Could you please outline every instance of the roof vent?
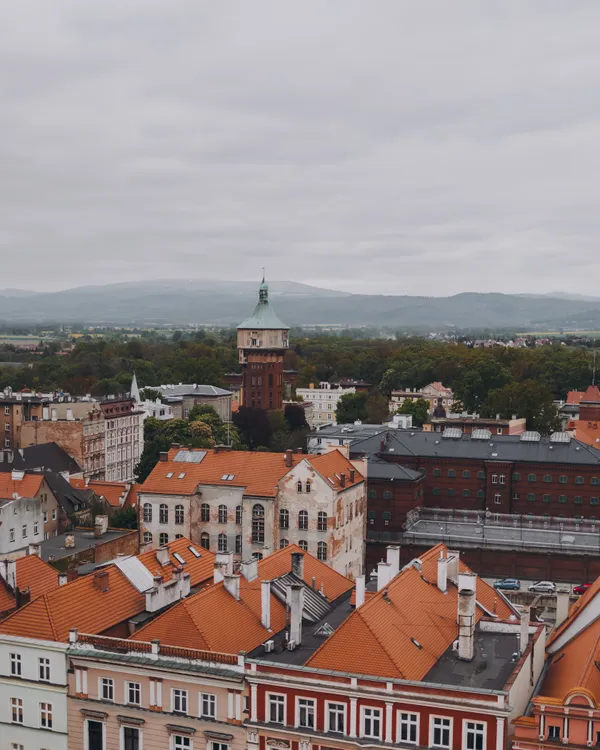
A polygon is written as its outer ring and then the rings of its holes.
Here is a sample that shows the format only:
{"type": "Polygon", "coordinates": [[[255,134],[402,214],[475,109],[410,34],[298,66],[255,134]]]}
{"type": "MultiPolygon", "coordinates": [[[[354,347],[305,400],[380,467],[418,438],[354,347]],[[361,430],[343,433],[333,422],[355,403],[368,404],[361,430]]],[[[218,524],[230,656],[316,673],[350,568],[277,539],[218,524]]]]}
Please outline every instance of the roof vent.
{"type": "Polygon", "coordinates": [[[536,431],[526,431],[521,434],[520,441],[523,442],[541,442],[541,434],[536,431]]]}
{"type": "Polygon", "coordinates": [[[455,427],[448,427],[444,429],[442,434],[442,438],[447,439],[460,439],[462,436],[462,429],[455,427]]]}

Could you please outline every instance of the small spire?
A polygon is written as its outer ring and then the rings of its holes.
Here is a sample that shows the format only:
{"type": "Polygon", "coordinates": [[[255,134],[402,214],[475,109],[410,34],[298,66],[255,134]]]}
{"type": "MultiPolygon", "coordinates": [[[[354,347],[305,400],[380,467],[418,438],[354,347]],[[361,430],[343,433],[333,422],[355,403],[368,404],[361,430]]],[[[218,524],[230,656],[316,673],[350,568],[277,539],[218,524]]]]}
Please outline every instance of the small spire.
{"type": "Polygon", "coordinates": [[[268,286],[265,280],[264,266],[263,268],[263,276],[262,281],[259,288],[259,302],[268,302],[268,286]]]}

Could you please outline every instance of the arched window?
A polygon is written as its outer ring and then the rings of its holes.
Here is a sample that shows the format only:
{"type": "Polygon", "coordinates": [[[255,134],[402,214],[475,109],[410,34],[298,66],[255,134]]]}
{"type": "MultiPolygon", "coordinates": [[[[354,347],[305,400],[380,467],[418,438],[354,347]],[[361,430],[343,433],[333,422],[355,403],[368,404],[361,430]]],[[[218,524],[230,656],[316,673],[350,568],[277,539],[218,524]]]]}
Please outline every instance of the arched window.
{"type": "Polygon", "coordinates": [[[327,544],[324,542],[319,542],[317,546],[317,558],[322,561],[328,560],[327,559],[327,544]]]}
{"type": "Polygon", "coordinates": [[[221,552],[227,552],[227,535],[223,533],[218,534],[218,551],[221,552]]]}
{"type": "Polygon", "coordinates": [[[227,518],[228,514],[226,505],[221,504],[218,508],[218,522],[222,524],[226,524],[227,522],[227,518]]]}
{"type": "Polygon", "coordinates": [[[260,504],[256,503],[252,509],[252,543],[264,543],[264,507],[260,504]]]}
{"type": "Polygon", "coordinates": [[[205,549],[210,549],[210,538],[208,533],[207,532],[203,532],[200,537],[200,546],[205,549]]]}
{"type": "Polygon", "coordinates": [[[308,551],[308,545],[306,540],[299,540],[298,545],[302,551],[308,551]]]}
{"type": "Polygon", "coordinates": [[[183,538],[183,535],[181,534],[176,534],[175,537],[176,540],[179,539],[183,538]]]}
{"type": "Polygon", "coordinates": [[[179,525],[184,524],[184,507],[181,503],[175,506],[175,524],[179,525]]]}
{"type": "Polygon", "coordinates": [[[301,510],[298,515],[298,528],[301,530],[308,530],[308,512],[305,510],[301,510]]]}
{"type": "Polygon", "coordinates": [[[240,505],[236,506],[236,519],[235,523],[238,525],[242,525],[242,507],[243,506],[240,505]]]}
{"type": "Polygon", "coordinates": [[[159,523],[164,524],[168,523],[168,508],[167,504],[163,503],[159,505],[159,523]]]}
{"type": "Polygon", "coordinates": [[[143,539],[144,543],[147,544],[152,542],[152,534],[149,532],[144,532],[143,539]]]}
{"type": "Polygon", "coordinates": [[[317,525],[318,531],[327,531],[327,513],[321,510],[318,514],[318,523],[317,525]]]}
{"type": "Polygon", "coordinates": [[[289,529],[289,511],[286,509],[280,509],[279,518],[279,525],[280,529],[289,529]]]}
{"type": "Polygon", "coordinates": [[[311,481],[309,480],[307,480],[305,485],[306,489],[306,493],[310,493],[311,491],[311,481]]]}
{"type": "Polygon", "coordinates": [[[242,535],[236,535],[235,540],[235,550],[236,554],[241,554],[242,552],[242,535]]]}
{"type": "Polygon", "coordinates": [[[210,520],[210,507],[208,503],[202,503],[201,506],[201,521],[204,522],[209,522],[210,520]]]}
{"type": "Polygon", "coordinates": [[[282,549],[288,546],[289,544],[289,540],[284,538],[280,539],[280,549],[282,549]]]}
{"type": "Polygon", "coordinates": [[[298,480],[297,483],[297,491],[298,493],[302,493],[303,486],[301,480],[298,480]]]}
{"type": "Polygon", "coordinates": [[[152,520],[152,504],[150,503],[144,503],[143,508],[143,521],[146,522],[151,522],[152,520]]]}
{"type": "Polygon", "coordinates": [[[167,533],[160,533],[159,536],[159,545],[162,546],[168,544],[169,539],[167,533]]]}

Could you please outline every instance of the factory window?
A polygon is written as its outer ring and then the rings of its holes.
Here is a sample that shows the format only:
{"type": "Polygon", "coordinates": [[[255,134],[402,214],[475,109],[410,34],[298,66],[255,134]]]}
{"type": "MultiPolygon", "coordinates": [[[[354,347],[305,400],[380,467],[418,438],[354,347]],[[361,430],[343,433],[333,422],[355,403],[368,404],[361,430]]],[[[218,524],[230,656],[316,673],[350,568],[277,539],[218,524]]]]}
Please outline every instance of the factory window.
{"type": "Polygon", "coordinates": [[[478,490],[477,493],[477,497],[480,498],[485,498],[485,492],[482,490],[478,490]]]}
{"type": "Polygon", "coordinates": [[[440,495],[441,493],[441,492],[440,488],[433,488],[432,493],[434,495],[440,495]]]}
{"type": "Polygon", "coordinates": [[[368,498],[371,499],[375,499],[377,498],[377,494],[376,490],[373,489],[369,489],[368,494],[368,498]]]}
{"type": "Polygon", "coordinates": [[[583,502],[583,498],[580,496],[575,496],[574,499],[574,503],[577,504],[582,504],[583,502]]]}
{"type": "Polygon", "coordinates": [[[521,477],[519,473],[515,472],[513,472],[512,476],[512,480],[515,481],[520,481],[521,477]]]}
{"type": "Polygon", "coordinates": [[[560,475],[562,476],[559,476],[559,482],[562,484],[567,484],[568,482],[568,477],[564,475],[560,475]]]}
{"type": "Polygon", "coordinates": [[[600,478],[598,477],[592,477],[590,481],[592,486],[596,486],[600,485],[600,478]]]}
{"type": "Polygon", "coordinates": [[[547,483],[551,483],[552,481],[552,476],[550,475],[544,475],[543,480],[543,481],[547,483]]]}
{"type": "Polygon", "coordinates": [[[448,491],[448,496],[453,497],[455,496],[455,490],[451,488],[449,488],[448,491]]]}
{"type": "Polygon", "coordinates": [[[210,507],[208,503],[202,503],[201,506],[201,521],[204,522],[209,522],[210,520],[210,507]]]}
{"type": "Polygon", "coordinates": [[[590,505],[599,505],[599,501],[600,502],[598,497],[591,497],[590,500],[590,505]]]}
{"type": "Polygon", "coordinates": [[[543,497],[543,502],[546,503],[550,503],[551,501],[551,496],[548,494],[544,494],[543,497]]]}
{"type": "Polygon", "coordinates": [[[433,471],[433,475],[434,477],[438,477],[441,476],[441,470],[438,468],[434,468],[433,471]]]}
{"type": "Polygon", "coordinates": [[[575,484],[578,485],[583,485],[584,483],[584,477],[582,476],[576,476],[575,480],[575,484]]]}
{"type": "Polygon", "coordinates": [[[449,469],[447,473],[448,477],[453,478],[457,477],[456,476],[456,471],[453,469],[449,469]]]}
{"type": "Polygon", "coordinates": [[[536,498],[536,495],[533,493],[529,493],[527,496],[527,500],[530,502],[535,502],[536,498]]]}
{"type": "Polygon", "coordinates": [[[393,497],[393,493],[390,491],[384,491],[383,494],[383,499],[386,500],[391,500],[393,497]]]}
{"type": "Polygon", "coordinates": [[[466,470],[465,469],[462,473],[463,478],[468,479],[472,476],[471,475],[470,471],[466,470]]]}
{"type": "Polygon", "coordinates": [[[477,474],[477,478],[480,479],[485,479],[485,472],[483,471],[478,471],[477,474]]]}

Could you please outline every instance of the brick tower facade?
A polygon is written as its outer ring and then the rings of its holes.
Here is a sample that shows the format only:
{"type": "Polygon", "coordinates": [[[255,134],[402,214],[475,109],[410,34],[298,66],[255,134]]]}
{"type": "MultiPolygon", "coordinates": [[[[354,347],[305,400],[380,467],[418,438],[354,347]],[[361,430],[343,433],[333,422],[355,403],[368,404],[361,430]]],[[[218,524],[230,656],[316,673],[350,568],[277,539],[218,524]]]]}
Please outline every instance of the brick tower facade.
{"type": "Polygon", "coordinates": [[[288,327],[279,320],[269,303],[268,294],[268,286],[264,279],[259,288],[259,301],[251,317],[242,322],[237,328],[237,342],[240,362],[243,368],[243,376],[241,405],[248,407],[275,410],[283,409],[283,366],[284,355],[289,346],[288,327]]]}

